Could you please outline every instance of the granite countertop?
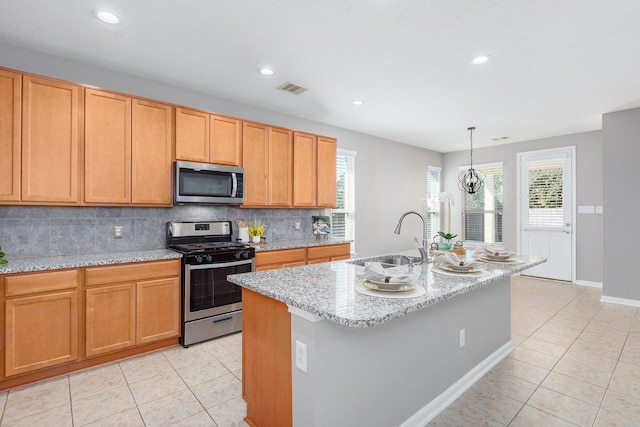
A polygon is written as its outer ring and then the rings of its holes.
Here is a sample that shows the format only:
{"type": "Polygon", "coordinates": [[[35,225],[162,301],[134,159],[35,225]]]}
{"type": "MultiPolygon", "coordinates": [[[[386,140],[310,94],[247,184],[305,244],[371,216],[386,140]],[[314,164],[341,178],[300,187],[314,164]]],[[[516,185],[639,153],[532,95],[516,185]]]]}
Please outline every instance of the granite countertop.
{"type": "Polygon", "coordinates": [[[323,239],[307,238],[309,239],[289,240],[264,243],[252,245],[258,251],[280,250],[285,249],[291,249],[307,247],[322,246],[334,245],[346,243],[350,243],[350,240],[332,239],[323,239]]]}
{"type": "Polygon", "coordinates": [[[178,259],[183,256],[176,252],[165,249],[154,250],[123,252],[90,254],[72,255],[31,258],[26,258],[10,260],[8,265],[0,266],[0,274],[19,273],[63,269],[127,263],[173,259],[178,259]]]}
{"type": "MultiPolygon", "coordinates": [[[[485,277],[453,276],[440,274],[432,271],[433,264],[414,266],[411,273],[416,277],[415,283],[426,287],[426,295],[415,298],[393,298],[375,297],[361,294],[355,291],[355,285],[359,282],[356,274],[362,271],[363,267],[352,264],[348,261],[340,261],[267,271],[230,275],[228,280],[241,286],[312,314],[349,327],[371,327],[489,284],[544,262],[545,258],[539,257],[517,256],[523,262],[519,264],[495,263],[482,263],[482,268],[490,274],[485,277]]],[[[405,274],[409,272],[409,266],[400,266],[388,269],[389,274],[405,274]]],[[[397,253],[402,255],[419,256],[416,250],[397,253]]]]}

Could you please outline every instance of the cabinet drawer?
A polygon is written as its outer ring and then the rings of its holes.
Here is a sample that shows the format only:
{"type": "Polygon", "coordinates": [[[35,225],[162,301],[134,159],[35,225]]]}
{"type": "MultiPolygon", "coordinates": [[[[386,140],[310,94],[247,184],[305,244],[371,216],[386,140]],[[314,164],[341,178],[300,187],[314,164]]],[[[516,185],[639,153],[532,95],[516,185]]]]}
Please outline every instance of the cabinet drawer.
{"type": "Polygon", "coordinates": [[[298,249],[291,249],[268,251],[256,253],[256,267],[272,264],[284,264],[298,262],[304,263],[306,260],[306,248],[300,248],[298,249]]]}
{"type": "Polygon", "coordinates": [[[180,260],[174,260],[116,265],[101,267],[92,267],[86,269],[86,282],[87,286],[134,281],[164,277],[178,276],[180,273],[180,260]]]}
{"type": "Polygon", "coordinates": [[[326,246],[316,247],[312,247],[308,248],[308,256],[309,260],[317,258],[324,258],[349,257],[350,253],[350,244],[339,244],[326,246]]]}
{"type": "Polygon", "coordinates": [[[68,289],[77,288],[79,281],[79,270],[66,270],[40,273],[31,273],[15,276],[5,277],[6,291],[5,295],[8,297],[68,289]]]}

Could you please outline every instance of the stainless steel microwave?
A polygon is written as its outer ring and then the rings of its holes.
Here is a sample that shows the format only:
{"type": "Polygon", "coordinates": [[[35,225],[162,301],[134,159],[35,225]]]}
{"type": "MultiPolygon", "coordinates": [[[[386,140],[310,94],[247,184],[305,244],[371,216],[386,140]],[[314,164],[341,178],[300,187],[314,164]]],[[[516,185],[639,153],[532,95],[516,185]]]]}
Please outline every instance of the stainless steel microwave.
{"type": "Polygon", "coordinates": [[[238,205],[244,203],[244,168],[224,165],[181,161],[176,161],[174,176],[174,204],[215,204],[238,205]]]}

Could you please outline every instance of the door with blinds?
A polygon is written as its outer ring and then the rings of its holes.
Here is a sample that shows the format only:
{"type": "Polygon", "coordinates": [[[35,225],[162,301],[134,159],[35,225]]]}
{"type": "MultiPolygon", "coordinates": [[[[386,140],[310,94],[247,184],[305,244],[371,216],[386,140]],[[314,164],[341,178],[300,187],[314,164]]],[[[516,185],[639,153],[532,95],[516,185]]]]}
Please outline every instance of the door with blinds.
{"type": "Polygon", "coordinates": [[[533,268],[526,270],[521,274],[551,279],[566,281],[573,281],[574,275],[575,242],[574,229],[574,179],[575,147],[566,147],[557,149],[518,153],[519,193],[519,226],[518,253],[541,256],[547,258],[547,262],[533,268]]]}

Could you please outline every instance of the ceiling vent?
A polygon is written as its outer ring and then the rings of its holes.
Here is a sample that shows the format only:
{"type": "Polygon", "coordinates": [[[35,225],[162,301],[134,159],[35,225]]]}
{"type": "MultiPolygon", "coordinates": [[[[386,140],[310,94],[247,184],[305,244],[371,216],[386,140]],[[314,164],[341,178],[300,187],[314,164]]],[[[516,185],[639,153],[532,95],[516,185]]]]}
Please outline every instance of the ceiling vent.
{"type": "Polygon", "coordinates": [[[282,84],[278,89],[295,95],[299,95],[309,90],[305,88],[295,84],[288,82],[282,84]]]}

